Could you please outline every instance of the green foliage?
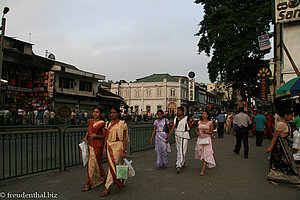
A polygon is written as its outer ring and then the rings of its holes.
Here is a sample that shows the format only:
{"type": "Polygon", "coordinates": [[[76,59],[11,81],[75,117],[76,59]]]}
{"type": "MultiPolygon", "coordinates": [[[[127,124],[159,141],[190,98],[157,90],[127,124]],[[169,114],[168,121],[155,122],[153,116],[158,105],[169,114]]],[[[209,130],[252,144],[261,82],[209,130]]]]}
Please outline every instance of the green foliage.
{"type": "MultiPolygon", "coordinates": [[[[218,80],[232,84],[235,89],[239,89],[243,93],[250,84],[252,88],[257,83],[255,77],[258,69],[266,64],[262,60],[265,54],[271,50],[261,51],[260,52],[257,37],[260,35],[264,34],[270,30],[271,16],[271,1],[261,0],[196,0],[195,3],[203,5],[205,14],[203,20],[199,23],[200,28],[199,32],[195,35],[200,37],[198,48],[199,53],[203,52],[212,57],[211,60],[208,64],[208,70],[211,82],[218,80]]],[[[249,93],[245,92],[241,96],[245,95],[249,97],[249,93]]]]}

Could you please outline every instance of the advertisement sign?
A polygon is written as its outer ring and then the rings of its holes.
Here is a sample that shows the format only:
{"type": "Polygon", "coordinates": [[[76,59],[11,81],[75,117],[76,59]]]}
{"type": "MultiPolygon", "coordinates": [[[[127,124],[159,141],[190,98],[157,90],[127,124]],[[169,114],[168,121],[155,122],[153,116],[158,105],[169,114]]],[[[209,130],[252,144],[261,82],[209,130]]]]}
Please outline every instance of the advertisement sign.
{"type": "Polygon", "coordinates": [[[194,78],[190,78],[189,81],[189,101],[195,101],[195,79],[194,78]]]}
{"type": "Polygon", "coordinates": [[[259,47],[261,51],[271,48],[270,42],[269,39],[269,35],[267,34],[263,34],[265,35],[262,35],[258,37],[259,47]]]}
{"type": "Polygon", "coordinates": [[[54,86],[55,75],[55,72],[51,71],[49,71],[48,76],[48,93],[50,98],[54,97],[53,96],[54,86]]]}
{"type": "Polygon", "coordinates": [[[275,7],[276,23],[283,23],[291,21],[295,21],[300,20],[300,0],[275,0],[275,7]]]}

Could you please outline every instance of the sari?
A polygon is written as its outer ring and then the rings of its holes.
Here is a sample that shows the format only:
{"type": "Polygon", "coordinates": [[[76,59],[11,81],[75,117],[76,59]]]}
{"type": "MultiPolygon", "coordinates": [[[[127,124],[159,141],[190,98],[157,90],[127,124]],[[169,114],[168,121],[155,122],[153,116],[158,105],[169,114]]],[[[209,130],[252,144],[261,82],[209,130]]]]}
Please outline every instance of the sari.
{"type": "Polygon", "coordinates": [[[166,143],[166,139],[168,138],[168,134],[164,131],[164,127],[168,125],[169,124],[169,120],[165,118],[163,119],[161,119],[159,123],[157,119],[154,123],[154,124],[156,127],[155,147],[156,155],[157,153],[157,158],[156,167],[159,168],[163,167],[167,167],[168,161],[168,152],[171,152],[170,145],[169,143],[166,143]]]}
{"type": "Polygon", "coordinates": [[[268,175],[267,180],[294,184],[300,184],[300,177],[297,171],[296,163],[295,163],[292,152],[292,141],[289,140],[289,136],[283,137],[279,136],[277,139],[275,144],[271,153],[270,162],[269,174],[268,175]]]}
{"type": "Polygon", "coordinates": [[[127,124],[123,121],[119,121],[112,123],[108,123],[106,124],[107,134],[107,149],[108,169],[108,173],[105,185],[105,188],[109,189],[112,184],[115,183],[121,191],[123,189],[123,185],[121,180],[117,179],[116,170],[116,165],[121,164],[122,160],[121,158],[123,149],[124,139],[127,143],[129,141],[128,134],[127,124]]]}
{"type": "Polygon", "coordinates": [[[105,122],[101,120],[96,122],[95,123],[93,119],[89,121],[88,125],[88,135],[89,153],[89,158],[87,170],[87,176],[86,185],[93,189],[94,188],[98,186],[104,182],[106,178],[106,174],[102,164],[103,151],[105,136],[105,131],[104,126],[105,128],[105,122]],[[92,134],[92,133],[104,136],[103,138],[99,138],[92,140],[91,140],[89,136],[93,135],[92,134]]]}

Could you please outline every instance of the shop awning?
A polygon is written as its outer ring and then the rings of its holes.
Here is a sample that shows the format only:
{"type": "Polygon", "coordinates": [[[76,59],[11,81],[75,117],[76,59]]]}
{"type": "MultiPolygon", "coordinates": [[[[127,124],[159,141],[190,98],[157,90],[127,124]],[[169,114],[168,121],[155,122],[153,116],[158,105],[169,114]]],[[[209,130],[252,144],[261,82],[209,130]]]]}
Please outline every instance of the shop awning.
{"type": "Polygon", "coordinates": [[[288,94],[295,95],[299,95],[300,93],[300,77],[297,77],[289,81],[278,89],[276,92],[277,95],[290,95],[288,94]]]}

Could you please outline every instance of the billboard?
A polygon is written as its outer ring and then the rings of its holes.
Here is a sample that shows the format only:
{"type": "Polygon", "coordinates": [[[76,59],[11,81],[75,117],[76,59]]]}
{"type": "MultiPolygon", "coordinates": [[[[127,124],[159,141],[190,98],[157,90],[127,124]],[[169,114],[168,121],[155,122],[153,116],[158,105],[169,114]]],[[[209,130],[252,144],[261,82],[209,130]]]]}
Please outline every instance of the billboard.
{"type": "Polygon", "coordinates": [[[275,0],[275,7],[276,23],[283,23],[291,21],[295,21],[300,20],[300,0],[275,0]]]}

